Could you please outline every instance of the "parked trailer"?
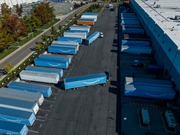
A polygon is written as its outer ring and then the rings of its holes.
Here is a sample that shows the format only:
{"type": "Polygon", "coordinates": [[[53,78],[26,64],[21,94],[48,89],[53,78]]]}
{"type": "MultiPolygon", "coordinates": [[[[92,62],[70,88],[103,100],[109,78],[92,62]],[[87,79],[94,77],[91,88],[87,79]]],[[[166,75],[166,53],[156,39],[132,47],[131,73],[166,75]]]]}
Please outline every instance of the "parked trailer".
{"type": "Polygon", "coordinates": [[[136,14],[134,13],[121,13],[121,16],[136,16],[136,14]]]}
{"type": "Polygon", "coordinates": [[[135,34],[144,34],[144,30],[141,28],[122,28],[122,33],[126,33],[135,34]]]}
{"type": "Polygon", "coordinates": [[[139,47],[137,46],[133,47],[135,46],[121,45],[121,52],[133,54],[151,54],[152,50],[151,47],[139,47]]]}
{"type": "Polygon", "coordinates": [[[14,89],[6,88],[1,88],[0,91],[0,96],[14,99],[24,100],[25,101],[36,102],[39,104],[37,105],[42,105],[43,101],[44,103],[44,98],[42,94],[40,93],[36,93],[25,91],[18,91],[14,89]]]}
{"type": "Polygon", "coordinates": [[[60,41],[73,42],[82,43],[82,38],[68,37],[64,37],[58,36],[57,40],[60,41]]]}
{"type": "Polygon", "coordinates": [[[7,121],[4,121],[0,120],[0,134],[9,135],[26,135],[28,133],[28,129],[26,125],[24,124],[15,123],[7,121]]]}
{"type": "Polygon", "coordinates": [[[93,74],[82,76],[75,77],[69,78],[65,78],[64,81],[64,85],[65,89],[77,88],[80,87],[94,85],[99,84],[103,84],[107,82],[107,77],[105,73],[100,73],[98,74],[93,74]]]}
{"type": "Polygon", "coordinates": [[[59,75],[59,77],[62,77],[63,75],[63,69],[53,68],[44,67],[32,66],[28,66],[28,68],[27,66],[25,70],[30,71],[32,71],[37,72],[35,71],[40,72],[42,72],[45,73],[43,72],[47,73],[51,73],[59,75]]]}
{"type": "Polygon", "coordinates": [[[142,107],[141,112],[143,123],[144,124],[149,124],[150,123],[150,119],[148,110],[147,109],[143,109],[142,107]]]}
{"type": "Polygon", "coordinates": [[[121,26],[124,25],[140,25],[140,23],[137,19],[137,21],[133,20],[122,20],[121,22],[121,26]]]}
{"type": "Polygon", "coordinates": [[[82,19],[78,19],[76,23],[78,24],[76,25],[94,25],[95,23],[95,21],[94,20],[82,19]]]}
{"type": "MultiPolygon", "coordinates": [[[[37,58],[34,60],[34,64],[37,66],[49,67],[54,68],[61,68],[65,69],[68,68],[69,65],[67,60],[66,62],[63,61],[52,60],[41,58],[37,58]]],[[[54,46],[53,48],[55,48],[54,46]]]]}
{"type": "Polygon", "coordinates": [[[0,106],[2,107],[14,109],[19,110],[25,111],[32,112],[36,114],[37,114],[38,110],[39,110],[39,106],[36,104],[38,103],[26,101],[14,99],[2,97],[0,99],[0,106]]]}
{"type": "Polygon", "coordinates": [[[86,39],[85,44],[89,45],[90,44],[94,41],[99,37],[100,37],[100,32],[96,32],[98,31],[95,32],[86,39]]]}
{"type": "Polygon", "coordinates": [[[11,81],[8,85],[8,88],[10,88],[14,89],[18,91],[25,91],[37,93],[41,93],[44,97],[50,97],[52,93],[52,90],[50,86],[37,84],[32,83],[22,82],[11,81]]]}
{"type": "Polygon", "coordinates": [[[90,32],[90,26],[85,26],[73,25],[74,26],[70,26],[69,29],[72,30],[88,30],[86,31],[90,32]]]}
{"type": "MultiPolygon", "coordinates": [[[[53,44],[57,44],[70,45],[79,45],[79,43],[74,41],[55,41],[55,40],[51,43],[53,44]]],[[[63,37],[66,38],[70,38],[68,37],[63,37]]],[[[81,38],[81,40],[82,40],[82,39],[81,38]]]]}
{"type": "Polygon", "coordinates": [[[87,36],[89,33],[87,30],[65,30],[68,32],[72,32],[72,33],[76,32],[81,33],[86,33],[87,36]]]}
{"type": "Polygon", "coordinates": [[[162,66],[154,64],[149,64],[147,67],[147,71],[152,74],[163,74],[164,68],[162,66]]]}
{"type": "Polygon", "coordinates": [[[37,57],[42,58],[53,60],[51,59],[59,60],[63,60],[68,61],[68,64],[70,64],[72,59],[72,56],[68,55],[70,56],[65,55],[61,55],[47,54],[41,54],[37,57]]]}
{"type": "Polygon", "coordinates": [[[173,99],[175,96],[175,92],[172,88],[168,87],[167,88],[165,87],[146,86],[143,86],[139,85],[133,86],[135,85],[129,85],[125,84],[125,95],[128,96],[138,97],[151,98],[162,99],[173,100],[173,99]]]}
{"type": "Polygon", "coordinates": [[[143,85],[144,87],[144,85],[149,86],[164,87],[172,87],[172,82],[168,80],[164,80],[154,79],[141,78],[131,77],[125,77],[125,84],[139,85],[143,85]]]}
{"type": "Polygon", "coordinates": [[[53,46],[57,47],[55,46],[59,47],[63,47],[74,48],[78,51],[79,49],[79,45],[76,45],[66,44],[52,43],[51,46],[53,46]]]}
{"type": "Polygon", "coordinates": [[[25,124],[29,126],[32,126],[36,119],[35,114],[32,112],[25,111],[12,109],[10,108],[0,107],[0,120],[12,122],[23,124],[25,124]]]}
{"type": "Polygon", "coordinates": [[[146,41],[150,41],[150,39],[147,35],[143,34],[123,34],[123,38],[126,40],[135,40],[146,41]]]}
{"type": "Polygon", "coordinates": [[[86,33],[76,33],[68,32],[64,32],[63,36],[64,34],[64,37],[73,37],[77,38],[86,39],[87,37],[86,33]]]}
{"type": "Polygon", "coordinates": [[[94,20],[97,21],[98,13],[92,12],[84,12],[81,17],[82,18],[96,19],[94,20]]]}
{"type": "Polygon", "coordinates": [[[52,73],[46,73],[38,72],[30,71],[22,70],[19,75],[21,76],[19,77],[23,80],[32,81],[40,82],[49,83],[57,84],[59,80],[59,75],[52,73]]]}
{"type": "Polygon", "coordinates": [[[121,16],[121,20],[138,20],[138,17],[136,16],[121,16]]]}
{"type": "Polygon", "coordinates": [[[73,55],[77,53],[77,48],[76,47],[72,48],[73,47],[68,47],[54,46],[49,46],[48,48],[48,52],[53,53],[66,54],[72,54],[73,55]]]}
{"type": "Polygon", "coordinates": [[[140,29],[144,28],[140,25],[122,25],[122,29],[129,28],[142,28],[140,29]]]}
{"type": "Polygon", "coordinates": [[[150,42],[149,41],[145,41],[131,40],[122,40],[122,45],[135,46],[145,47],[149,47],[150,46],[150,42]]]}

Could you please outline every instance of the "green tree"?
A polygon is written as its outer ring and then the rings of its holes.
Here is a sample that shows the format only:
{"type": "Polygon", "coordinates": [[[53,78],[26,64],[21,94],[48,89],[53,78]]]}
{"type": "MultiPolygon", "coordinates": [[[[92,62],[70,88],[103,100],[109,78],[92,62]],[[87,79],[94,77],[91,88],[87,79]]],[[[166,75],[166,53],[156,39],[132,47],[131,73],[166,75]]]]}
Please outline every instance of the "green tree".
{"type": "Polygon", "coordinates": [[[3,16],[9,16],[11,13],[11,8],[9,8],[9,7],[6,3],[2,3],[1,6],[1,12],[3,16]]]}
{"type": "Polygon", "coordinates": [[[49,40],[48,36],[44,34],[43,36],[42,34],[42,39],[45,44],[48,44],[48,40],[49,40]]]}
{"type": "Polygon", "coordinates": [[[37,6],[35,6],[33,11],[32,12],[32,16],[34,16],[40,20],[42,24],[45,24],[49,22],[53,19],[55,18],[54,11],[54,7],[50,7],[49,4],[50,3],[39,3],[41,4],[37,4],[37,6]]]}
{"type": "Polygon", "coordinates": [[[37,30],[42,24],[40,20],[34,16],[24,16],[23,19],[23,21],[26,25],[27,32],[31,32],[37,30]]]}
{"type": "Polygon", "coordinates": [[[14,41],[14,40],[11,34],[8,34],[7,31],[6,31],[2,29],[0,31],[0,52],[1,52],[5,49],[6,49],[15,42],[14,41]]]}
{"type": "Polygon", "coordinates": [[[13,68],[13,65],[9,62],[7,62],[3,64],[3,68],[4,68],[6,72],[10,72],[13,68]]]}
{"type": "Polygon", "coordinates": [[[23,7],[22,4],[18,5],[20,4],[16,4],[16,13],[18,16],[22,16],[23,11],[23,7]]]}
{"type": "Polygon", "coordinates": [[[57,34],[57,32],[54,26],[52,26],[50,31],[53,36],[56,36],[57,34]]]}
{"type": "Polygon", "coordinates": [[[12,35],[14,39],[15,40],[16,40],[21,36],[23,36],[27,34],[26,25],[25,23],[20,20],[17,16],[18,15],[11,15],[7,17],[3,17],[2,22],[2,27],[6,32],[7,30],[7,33],[12,35]]]}
{"type": "Polygon", "coordinates": [[[40,51],[41,50],[43,46],[41,42],[38,42],[36,46],[36,50],[40,51]]]}

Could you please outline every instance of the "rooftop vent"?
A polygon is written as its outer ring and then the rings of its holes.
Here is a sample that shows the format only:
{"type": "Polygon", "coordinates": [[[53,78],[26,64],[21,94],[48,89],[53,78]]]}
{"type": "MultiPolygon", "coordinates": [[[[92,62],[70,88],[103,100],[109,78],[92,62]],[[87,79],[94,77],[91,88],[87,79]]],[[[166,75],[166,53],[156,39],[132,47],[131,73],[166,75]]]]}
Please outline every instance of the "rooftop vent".
{"type": "Polygon", "coordinates": [[[175,19],[174,17],[175,20],[180,20],[180,15],[175,15],[175,19]]]}
{"type": "Polygon", "coordinates": [[[159,4],[154,7],[156,8],[160,8],[160,5],[159,4]]]}

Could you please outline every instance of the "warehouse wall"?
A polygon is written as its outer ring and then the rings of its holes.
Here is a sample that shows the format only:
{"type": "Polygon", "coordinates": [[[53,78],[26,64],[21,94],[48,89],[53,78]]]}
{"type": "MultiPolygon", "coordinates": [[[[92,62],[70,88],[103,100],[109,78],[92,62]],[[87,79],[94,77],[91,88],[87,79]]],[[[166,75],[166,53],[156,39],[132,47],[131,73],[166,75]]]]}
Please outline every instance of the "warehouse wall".
{"type": "Polygon", "coordinates": [[[156,22],[150,17],[148,13],[147,14],[136,1],[137,0],[131,0],[130,5],[137,15],[147,34],[150,36],[152,45],[153,53],[153,54],[155,57],[158,64],[163,66],[165,70],[165,76],[171,76],[176,85],[177,88],[180,92],[180,82],[179,84],[180,76],[180,60],[179,62],[180,56],[180,52],[177,47],[176,43],[173,42],[169,36],[170,35],[170,31],[169,33],[165,33],[163,30],[163,28],[161,28],[159,24],[164,22],[156,22]]]}

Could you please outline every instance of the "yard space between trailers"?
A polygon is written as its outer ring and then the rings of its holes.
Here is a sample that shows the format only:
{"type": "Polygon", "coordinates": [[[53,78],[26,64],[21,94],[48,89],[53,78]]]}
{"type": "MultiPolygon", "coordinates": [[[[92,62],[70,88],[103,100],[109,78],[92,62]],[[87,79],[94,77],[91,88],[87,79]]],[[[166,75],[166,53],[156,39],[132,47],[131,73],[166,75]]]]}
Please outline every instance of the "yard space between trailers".
{"type": "MultiPolygon", "coordinates": [[[[112,41],[117,41],[117,35],[115,34],[115,30],[116,12],[111,12],[105,9],[102,14],[98,18],[96,23],[91,29],[90,34],[96,31],[104,32],[104,38],[99,38],[94,42],[88,46],[82,45],[78,53],[73,57],[72,62],[69,68],[64,71],[64,77],[71,77],[84,75],[104,72],[105,71],[112,73],[112,80],[107,85],[103,86],[100,85],[87,87],[83,87],[77,90],[66,90],[68,91],[60,90],[58,93],[58,95],[46,118],[44,123],[40,125],[37,124],[29,130],[37,129],[36,130],[39,134],[48,135],[63,135],[68,134],[73,135],[100,134],[104,135],[105,134],[113,135],[111,134],[117,134],[119,126],[117,126],[117,109],[117,105],[116,103],[118,91],[117,74],[117,44],[112,41]]],[[[56,91],[62,87],[60,83],[51,88],[56,91]]],[[[32,132],[28,134],[33,134],[32,132]]]]}

